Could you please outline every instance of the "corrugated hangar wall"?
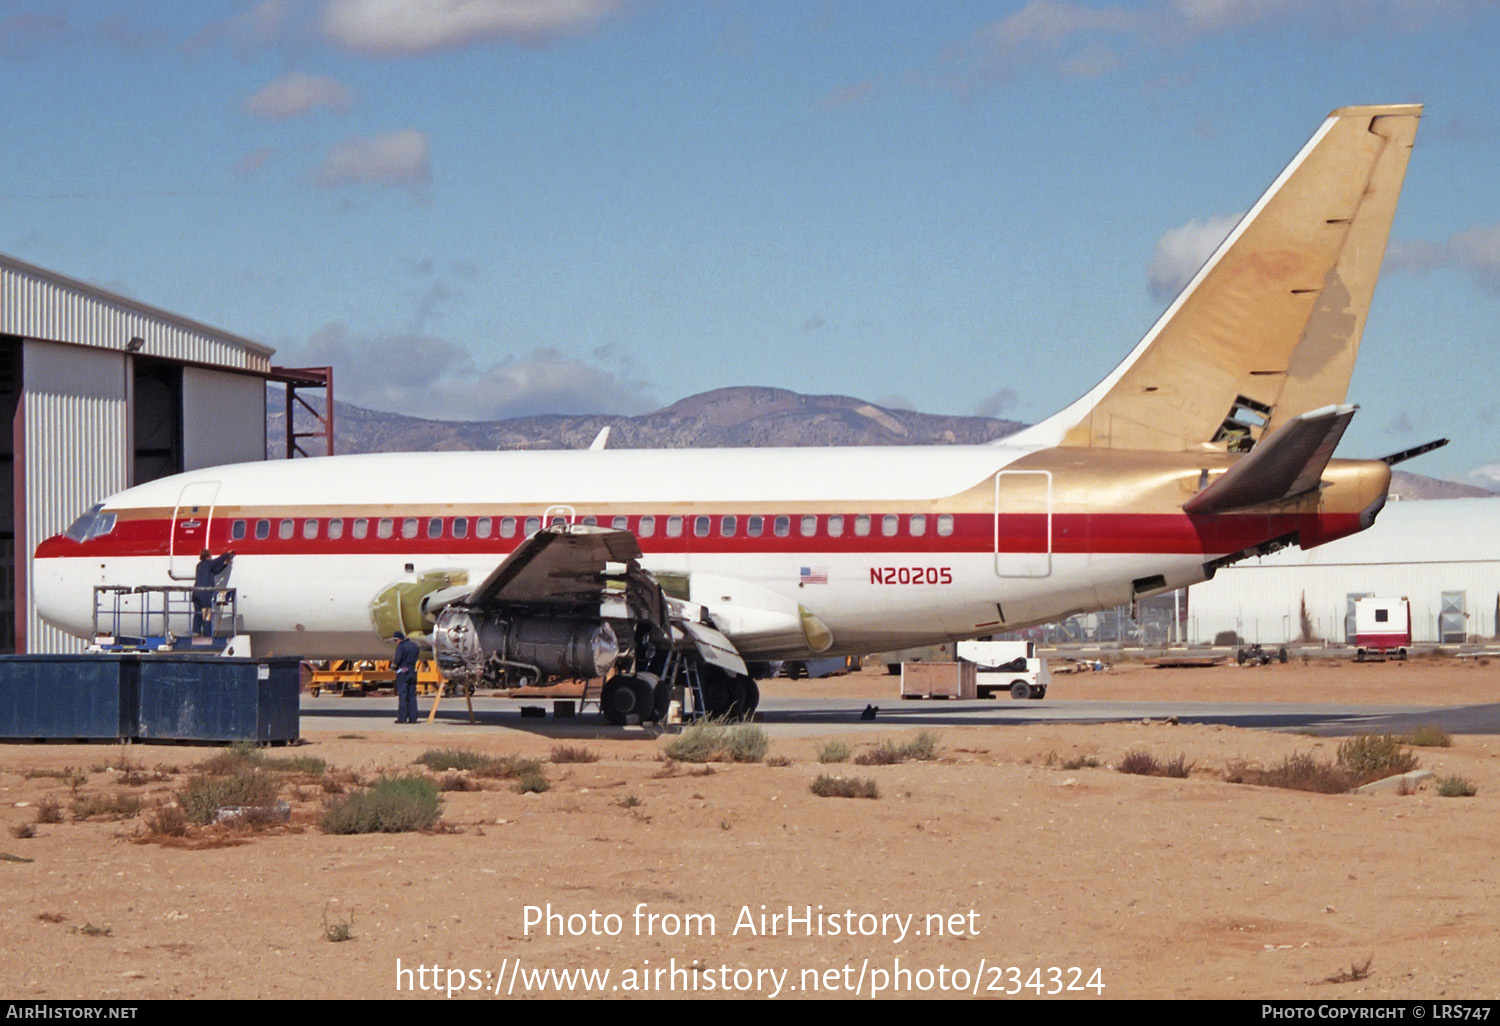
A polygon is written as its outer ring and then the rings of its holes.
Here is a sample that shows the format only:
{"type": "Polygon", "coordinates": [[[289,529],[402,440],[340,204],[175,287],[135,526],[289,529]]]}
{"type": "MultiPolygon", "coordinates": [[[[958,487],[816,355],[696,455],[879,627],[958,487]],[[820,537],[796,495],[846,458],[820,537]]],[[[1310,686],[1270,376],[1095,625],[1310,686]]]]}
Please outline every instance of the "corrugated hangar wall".
{"type": "Polygon", "coordinates": [[[4,547],[1,604],[7,625],[0,640],[0,651],[60,652],[78,650],[84,643],[43,624],[30,602],[31,555],[42,540],[65,529],[79,514],[112,493],[168,473],[265,458],[265,390],[272,349],[0,254],[0,339],[7,387],[16,411],[9,433],[14,452],[0,453],[10,472],[0,475],[12,488],[11,521],[0,524],[4,547]]]}
{"type": "Polygon", "coordinates": [[[1299,639],[1304,599],[1315,638],[1343,642],[1352,630],[1350,596],[1369,595],[1410,599],[1414,641],[1454,643],[1468,637],[1494,638],[1497,633],[1496,614],[1500,596],[1500,506],[1499,498],[1413,501],[1389,504],[1369,531],[1310,550],[1292,549],[1221,568],[1213,580],[1189,588],[1188,632],[1191,643],[1211,643],[1219,632],[1235,631],[1247,642],[1278,643],[1299,639]]]}
{"type": "MultiPolygon", "coordinates": [[[[128,398],[129,360],[123,353],[27,340],[24,345],[22,402],[25,499],[24,532],[16,532],[27,558],[44,539],[59,532],[98,499],[128,486],[130,442],[128,398]]],[[[81,650],[84,643],[47,625],[37,616],[28,595],[24,649],[31,652],[60,652],[81,650]]]]}

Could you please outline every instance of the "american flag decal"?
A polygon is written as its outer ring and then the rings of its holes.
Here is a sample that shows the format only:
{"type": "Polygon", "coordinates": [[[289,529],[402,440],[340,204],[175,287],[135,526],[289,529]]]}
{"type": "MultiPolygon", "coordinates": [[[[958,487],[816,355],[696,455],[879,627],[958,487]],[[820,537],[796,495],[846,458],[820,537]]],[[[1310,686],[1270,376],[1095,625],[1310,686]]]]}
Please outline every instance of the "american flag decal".
{"type": "Polygon", "coordinates": [[[802,566],[800,570],[800,583],[804,585],[809,584],[828,584],[828,573],[826,568],[802,566]]]}

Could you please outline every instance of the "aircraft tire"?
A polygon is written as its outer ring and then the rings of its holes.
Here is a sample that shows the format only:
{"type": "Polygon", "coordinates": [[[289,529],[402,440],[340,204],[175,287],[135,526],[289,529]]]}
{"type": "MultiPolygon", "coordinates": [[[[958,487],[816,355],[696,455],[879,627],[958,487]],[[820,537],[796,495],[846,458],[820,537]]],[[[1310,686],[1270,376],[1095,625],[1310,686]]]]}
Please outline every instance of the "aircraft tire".
{"type": "Polygon", "coordinates": [[[725,714],[728,719],[738,721],[746,718],[746,701],[747,697],[745,685],[746,678],[736,675],[727,675],[726,685],[729,699],[725,714]]]}
{"type": "Polygon", "coordinates": [[[640,679],[652,682],[652,698],[650,708],[654,723],[660,723],[666,719],[672,697],[673,690],[670,681],[662,679],[654,674],[644,673],[639,675],[640,679]]]}
{"type": "Polygon", "coordinates": [[[606,721],[613,725],[624,726],[631,712],[637,712],[637,700],[636,693],[632,685],[636,678],[616,676],[605,682],[601,690],[600,709],[606,721]]]}
{"type": "Polygon", "coordinates": [[[1031,698],[1031,688],[1029,684],[1022,680],[1017,680],[1012,683],[1010,690],[1011,697],[1016,700],[1025,700],[1031,698]]]}
{"type": "Polygon", "coordinates": [[[745,684],[745,719],[751,719],[757,710],[760,699],[760,690],[756,681],[748,677],[743,679],[745,684]]]}
{"type": "Polygon", "coordinates": [[[701,711],[713,719],[723,719],[728,715],[731,698],[728,688],[726,677],[719,671],[711,669],[704,669],[701,682],[705,709],[701,711]]]}

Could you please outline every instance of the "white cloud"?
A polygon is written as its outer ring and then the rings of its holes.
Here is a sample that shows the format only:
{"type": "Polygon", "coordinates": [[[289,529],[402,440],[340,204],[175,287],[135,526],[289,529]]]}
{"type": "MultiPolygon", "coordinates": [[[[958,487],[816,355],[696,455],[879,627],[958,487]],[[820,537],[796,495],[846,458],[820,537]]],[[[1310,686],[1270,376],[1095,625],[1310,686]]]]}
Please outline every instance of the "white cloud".
{"type": "Polygon", "coordinates": [[[604,18],[626,6],[627,0],[329,0],[323,19],[323,32],[337,43],[354,51],[378,55],[403,56],[453,49],[497,39],[533,44],[558,36],[588,31],[604,18]]]}
{"type": "Polygon", "coordinates": [[[244,109],[251,115],[269,120],[281,120],[310,112],[320,107],[342,114],[352,106],[355,96],[347,87],[333,79],[292,71],[273,81],[246,99],[244,109]]]}
{"type": "Polygon", "coordinates": [[[633,415],[658,408],[644,381],[630,378],[623,364],[610,367],[606,361],[587,361],[550,349],[539,349],[526,356],[509,356],[488,366],[481,365],[467,349],[448,340],[422,334],[353,335],[342,324],[330,324],[316,333],[305,346],[285,348],[277,356],[293,366],[334,366],[338,398],[361,406],[420,417],[453,420],[495,420],[530,415],[602,413],[633,415]]]}
{"type": "Polygon", "coordinates": [[[419,131],[408,129],[365,138],[353,138],[332,146],[316,175],[318,185],[367,184],[385,186],[414,186],[432,180],[427,136],[419,131]]]}
{"type": "Polygon", "coordinates": [[[1493,490],[1500,490],[1500,463],[1491,463],[1477,467],[1466,474],[1466,478],[1478,485],[1493,490]]]}
{"type": "Polygon", "coordinates": [[[1014,407],[1018,400],[1018,395],[1014,390],[1007,388],[1002,388],[978,402],[974,408],[974,415],[989,418],[997,418],[1014,407]]]}
{"type": "Polygon", "coordinates": [[[1170,298],[1178,293],[1201,267],[1242,218],[1243,214],[1213,216],[1204,220],[1193,219],[1181,226],[1168,230],[1157,241],[1148,273],[1148,286],[1152,295],[1160,299],[1170,298]]]}
{"type": "Polygon", "coordinates": [[[1483,289],[1500,295],[1500,223],[1475,227],[1453,235],[1443,242],[1421,240],[1391,244],[1384,263],[1388,269],[1422,273],[1441,267],[1457,267],[1469,271],[1483,289]]]}

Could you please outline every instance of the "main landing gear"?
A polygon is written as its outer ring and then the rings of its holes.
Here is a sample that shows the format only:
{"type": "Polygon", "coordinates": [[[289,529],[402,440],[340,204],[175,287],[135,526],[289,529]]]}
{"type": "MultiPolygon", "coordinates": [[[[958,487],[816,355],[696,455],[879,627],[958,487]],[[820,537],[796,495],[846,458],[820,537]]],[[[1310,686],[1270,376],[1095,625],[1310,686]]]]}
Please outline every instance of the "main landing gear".
{"type": "Polygon", "coordinates": [[[613,676],[602,685],[600,708],[607,722],[613,725],[625,725],[633,715],[641,724],[655,724],[664,720],[676,688],[681,687],[690,698],[690,707],[699,715],[718,720],[740,721],[752,718],[759,704],[760,694],[758,685],[753,678],[709,665],[699,659],[674,653],[659,674],[645,671],[613,676]]]}

